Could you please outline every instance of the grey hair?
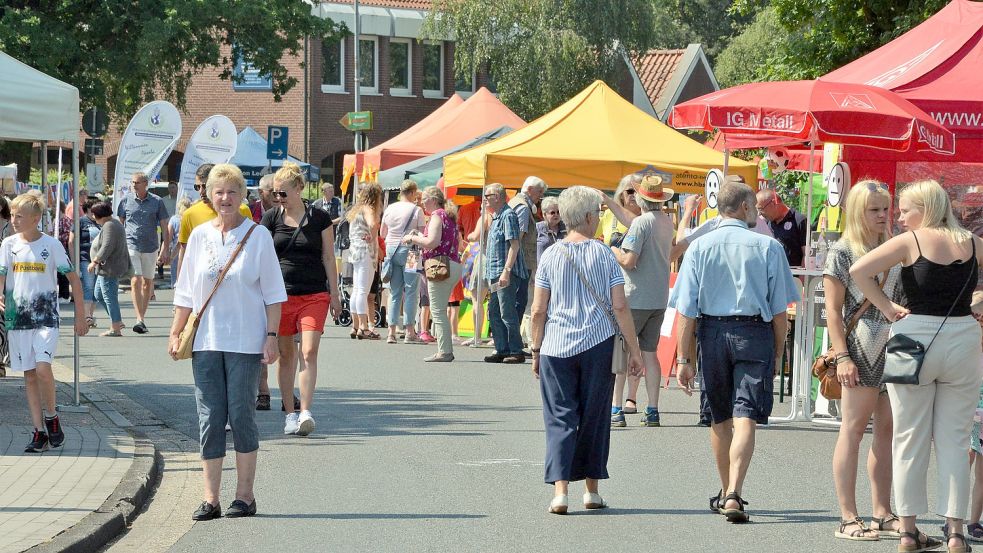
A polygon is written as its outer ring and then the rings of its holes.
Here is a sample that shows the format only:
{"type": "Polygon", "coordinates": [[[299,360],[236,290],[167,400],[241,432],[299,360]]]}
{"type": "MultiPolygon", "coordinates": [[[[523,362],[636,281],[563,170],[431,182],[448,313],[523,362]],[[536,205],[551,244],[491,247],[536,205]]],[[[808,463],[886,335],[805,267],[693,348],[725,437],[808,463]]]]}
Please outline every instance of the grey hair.
{"type": "Polygon", "coordinates": [[[562,191],[558,199],[559,210],[561,219],[569,230],[583,226],[587,221],[587,216],[591,213],[598,214],[600,203],[599,194],[597,190],[583,186],[573,186],[562,191]]]}
{"type": "Polygon", "coordinates": [[[446,204],[445,196],[441,190],[435,186],[433,186],[423,190],[421,197],[421,201],[425,201],[432,198],[440,208],[445,208],[446,204]]]}
{"type": "Polygon", "coordinates": [[[543,199],[541,203],[541,208],[543,212],[547,211],[549,209],[554,207],[559,208],[559,202],[557,198],[552,196],[543,199]]]}
{"type": "Polygon", "coordinates": [[[505,196],[505,190],[503,185],[499,183],[491,183],[484,186],[483,194],[493,193],[503,197],[505,196]]]}
{"type": "Polygon", "coordinates": [[[622,207],[626,207],[621,199],[623,191],[632,184],[636,185],[641,182],[641,176],[635,173],[624,175],[620,181],[614,192],[614,202],[622,207]]]}
{"type": "Polygon", "coordinates": [[[662,207],[662,203],[647,200],[640,195],[636,193],[634,197],[634,202],[638,205],[642,212],[656,212],[661,211],[662,207]]]}
{"type": "Polygon", "coordinates": [[[142,182],[149,183],[149,179],[146,173],[141,171],[139,171],[132,174],[132,178],[142,182]]]}
{"type": "Polygon", "coordinates": [[[268,191],[272,190],[274,179],[274,174],[266,174],[260,179],[258,187],[263,190],[268,191]]]}
{"type": "Polygon", "coordinates": [[[774,189],[760,189],[756,194],[756,198],[764,202],[769,202],[777,200],[781,201],[780,197],[774,189]]]}
{"type": "Polygon", "coordinates": [[[245,180],[241,171],[237,166],[227,163],[215,165],[209,173],[208,180],[206,184],[206,195],[210,200],[214,187],[220,184],[227,184],[236,186],[240,195],[245,198],[247,191],[245,180]]]}
{"type": "Polygon", "coordinates": [[[752,188],[747,184],[739,182],[723,182],[721,186],[717,195],[718,209],[721,214],[730,215],[734,213],[740,208],[742,203],[747,203],[749,208],[754,208],[756,196],[752,188]]]}
{"type": "Polygon", "coordinates": [[[524,193],[531,189],[535,189],[545,193],[548,187],[546,183],[541,178],[534,176],[528,176],[524,182],[520,191],[524,193]]]}

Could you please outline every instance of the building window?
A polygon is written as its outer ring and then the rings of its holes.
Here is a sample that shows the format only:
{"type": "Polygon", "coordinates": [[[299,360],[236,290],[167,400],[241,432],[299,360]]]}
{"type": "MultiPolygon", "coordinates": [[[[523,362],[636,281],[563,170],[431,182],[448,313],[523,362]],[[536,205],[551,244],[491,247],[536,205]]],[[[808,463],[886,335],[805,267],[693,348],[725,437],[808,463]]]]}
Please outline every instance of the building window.
{"type": "Polygon", "coordinates": [[[233,68],[233,75],[232,82],[233,90],[238,91],[272,91],[272,78],[268,75],[261,75],[258,69],[254,68],[253,64],[242,55],[241,50],[237,45],[232,44],[233,68]]]}
{"type": "Polygon", "coordinates": [[[390,95],[402,95],[406,96],[411,95],[411,71],[412,67],[411,58],[411,43],[409,39],[401,39],[391,38],[389,44],[390,89],[390,95]]]}
{"type": "Polygon", "coordinates": [[[476,72],[473,72],[464,78],[457,76],[455,78],[455,92],[465,98],[467,98],[475,92],[476,72]]]}
{"type": "Polygon", "coordinates": [[[425,41],[422,46],[423,76],[423,90],[424,96],[433,97],[442,97],[444,92],[443,85],[444,50],[442,42],[433,42],[425,41]]]}
{"type": "Polygon", "coordinates": [[[344,40],[324,42],[322,45],[322,92],[345,92],[344,79],[344,40]]]}
{"type": "Polygon", "coordinates": [[[358,74],[360,81],[360,88],[362,93],[378,94],[378,37],[370,37],[368,38],[361,38],[359,41],[359,63],[358,74]]]}

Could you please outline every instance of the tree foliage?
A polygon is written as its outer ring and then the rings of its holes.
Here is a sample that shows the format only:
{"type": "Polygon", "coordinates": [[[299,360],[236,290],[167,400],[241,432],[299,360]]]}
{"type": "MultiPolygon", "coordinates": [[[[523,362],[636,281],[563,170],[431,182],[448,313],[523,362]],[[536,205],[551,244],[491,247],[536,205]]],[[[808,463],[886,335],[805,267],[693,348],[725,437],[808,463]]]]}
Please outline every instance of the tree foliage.
{"type": "Polygon", "coordinates": [[[84,107],[93,106],[103,107],[118,119],[127,119],[145,102],[160,98],[169,99],[183,109],[193,75],[208,67],[223,67],[223,78],[230,80],[235,59],[222,55],[221,45],[232,45],[263,74],[272,76],[272,92],[276,100],[298,83],[297,78],[288,74],[281,61],[283,55],[296,55],[305,36],[326,37],[341,31],[333,22],[312,15],[310,4],[299,0],[5,0],[0,6],[0,50],[48,74],[77,87],[84,107]]]}
{"type": "MultiPolygon", "coordinates": [[[[778,39],[762,47],[768,54],[766,63],[750,73],[753,79],[783,80],[815,78],[855,60],[898,37],[923,21],[946,5],[949,0],[815,0],[807,2],[800,0],[736,0],[732,8],[735,13],[752,13],[768,6],[773,11],[778,39]]],[[[749,38],[744,44],[732,43],[730,48],[747,49],[753,39],[749,38]]],[[[760,28],[753,30],[753,25],[746,33],[760,33],[760,28]]],[[[740,59],[735,53],[732,58],[740,59]]]]}
{"type": "Polygon", "coordinates": [[[455,41],[454,67],[457,77],[468,78],[476,70],[486,68],[495,78],[501,100],[521,117],[531,120],[551,110],[580,91],[597,78],[615,87],[625,71],[623,52],[633,56],[646,51],[652,46],[654,37],[654,14],[652,0],[457,0],[435,0],[424,26],[423,36],[437,39],[453,37],[455,41]]]}
{"type": "Polygon", "coordinates": [[[767,8],[758,13],[752,23],[740,34],[733,38],[725,49],[717,56],[714,66],[714,72],[721,87],[728,87],[749,82],[768,80],[771,56],[775,50],[782,46],[784,33],[780,28],[773,9],[767,8]]]}
{"type": "Polygon", "coordinates": [[[732,0],[652,0],[655,16],[655,48],[683,48],[691,43],[700,43],[712,63],[720,52],[754,20],[755,10],[750,8],[742,11],[731,10],[732,0]]]}

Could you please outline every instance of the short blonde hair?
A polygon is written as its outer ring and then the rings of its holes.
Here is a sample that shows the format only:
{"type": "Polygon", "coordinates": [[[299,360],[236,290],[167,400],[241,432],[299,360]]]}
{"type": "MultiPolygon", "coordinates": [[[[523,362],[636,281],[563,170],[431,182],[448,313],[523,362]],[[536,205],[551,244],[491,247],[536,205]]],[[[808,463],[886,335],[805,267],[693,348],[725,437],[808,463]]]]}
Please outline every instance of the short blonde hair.
{"type": "Polygon", "coordinates": [[[210,197],[212,193],[214,186],[219,183],[234,184],[239,188],[240,195],[245,197],[247,191],[246,190],[245,180],[241,171],[237,166],[226,163],[215,165],[209,173],[206,185],[206,196],[210,197]]]}
{"type": "Polygon", "coordinates": [[[957,243],[972,239],[973,235],[960,224],[953,213],[949,196],[943,187],[936,180],[925,180],[915,182],[904,188],[900,196],[908,201],[923,214],[921,228],[937,229],[948,235],[953,241],[957,243]]]}
{"type": "Polygon", "coordinates": [[[177,203],[176,210],[176,214],[179,216],[183,214],[186,209],[190,207],[192,203],[190,198],[186,196],[182,196],[177,203]]]}
{"type": "Polygon", "coordinates": [[[414,180],[410,179],[405,179],[400,186],[400,194],[403,196],[408,196],[414,194],[418,191],[418,184],[414,180]]]}
{"type": "Polygon", "coordinates": [[[287,161],[283,163],[282,167],[274,174],[274,183],[279,183],[282,185],[292,185],[295,189],[304,187],[304,177],[300,166],[295,163],[287,161]]]}
{"type": "Polygon", "coordinates": [[[40,194],[32,193],[33,191],[21,194],[14,198],[10,204],[11,211],[20,211],[32,213],[35,215],[41,215],[45,209],[45,204],[40,194]]]}
{"type": "Polygon", "coordinates": [[[446,201],[443,193],[440,189],[435,186],[424,189],[422,193],[421,200],[425,201],[429,199],[433,199],[441,209],[446,206],[446,201]]]}
{"type": "MultiPolygon", "coordinates": [[[[891,203],[891,196],[885,184],[873,179],[866,179],[858,182],[850,188],[845,199],[845,205],[843,209],[843,231],[841,239],[847,244],[853,253],[858,256],[865,255],[871,248],[864,239],[874,232],[867,226],[865,212],[872,198],[882,198],[890,208],[891,203]]],[[[890,237],[890,224],[886,229],[878,235],[874,247],[887,241],[890,237]]]]}

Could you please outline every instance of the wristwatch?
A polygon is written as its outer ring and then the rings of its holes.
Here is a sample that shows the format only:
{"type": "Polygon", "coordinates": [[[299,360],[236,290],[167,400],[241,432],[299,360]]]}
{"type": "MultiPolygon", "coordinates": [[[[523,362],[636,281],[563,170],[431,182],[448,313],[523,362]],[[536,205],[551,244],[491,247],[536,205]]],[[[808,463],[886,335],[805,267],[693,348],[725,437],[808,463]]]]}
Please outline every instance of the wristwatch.
{"type": "Polygon", "coordinates": [[[676,360],[676,364],[679,365],[687,365],[691,364],[691,360],[687,357],[677,356],[676,360]]]}
{"type": "Polygon", "coordinates": [[[267,332],[267,337],[277,337],[279,333],[275,332],[267,332]]]}

